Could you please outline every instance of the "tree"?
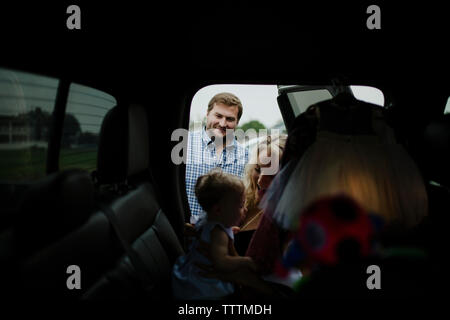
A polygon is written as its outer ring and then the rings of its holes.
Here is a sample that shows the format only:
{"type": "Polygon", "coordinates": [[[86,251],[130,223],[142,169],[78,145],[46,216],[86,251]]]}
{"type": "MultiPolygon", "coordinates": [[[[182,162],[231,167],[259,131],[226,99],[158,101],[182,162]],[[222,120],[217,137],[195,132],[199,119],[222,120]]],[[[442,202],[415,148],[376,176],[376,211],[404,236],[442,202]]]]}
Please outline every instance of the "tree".
{"type": "Polygon", "coordinates": [[[62,140],[61,145],[62,143],[62,147],[68,147],[73,143],[74,143],[81,133],[81,127],[79,122],[74,115],[68,113],[65,115],[64,124],[64,128],[62,140]]]}
{"type": "Polygon", "coordinates": [[[266,128],[260,121],[256,120],[252,120],[248,122],[247,122],[242,125],[238,127],[238,129],[242,129],[244,132],[248,130],[249,129],[253,129],[257,132],[261,129],[266,129],[266,128]]]}
{"type": "Polygon", "coordinates": [[[283,134],[287,134],[287,133],[283,119],[279,119],[272,127],[270,131],[274,130],[272,129],[277,129],[281,131],[279,132],[283,134]]]}
{"type": "Polygon", "coordinates": [[[84,132],[82,133],[81,133],[78,140],[78,144],[91,145],[98,145],[98,143],[99,135],[91,132],[84,132]]]}
{"type": "Polygon", "coordinates": [[[18,115],[16,118],[17,121],[22,122],[22,126],[26,126],[31,128],[31,132],[30,137],[31,140],[44,141],[48,141],[48,133],[50,128],[52,117],[50,113],[44,110],[38,106],[36,106],[26,113],[18,115]]]}

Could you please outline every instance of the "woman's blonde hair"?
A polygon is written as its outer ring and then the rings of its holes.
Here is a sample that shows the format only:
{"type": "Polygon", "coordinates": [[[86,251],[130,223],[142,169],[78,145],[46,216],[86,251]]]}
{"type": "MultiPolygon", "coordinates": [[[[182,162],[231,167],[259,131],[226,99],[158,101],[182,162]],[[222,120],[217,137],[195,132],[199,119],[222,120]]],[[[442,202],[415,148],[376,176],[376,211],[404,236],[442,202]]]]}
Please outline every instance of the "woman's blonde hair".
{"type": "Polygon", "coordinates": [[[257,207],[256,199],[255,195],[257,187],[252,178],[253,171],[258,163],[258,158],[260,153],[265,149],[271,150],[278,153],[280,160],[284,150],[287,138],[287,135],[268,135],[264,141],[259,143],[251,152],[250,156],[249,161],[245,168],[244,178],[245,192],[246,198],[245,202],[245,206],[249,212],[257,207]]]}

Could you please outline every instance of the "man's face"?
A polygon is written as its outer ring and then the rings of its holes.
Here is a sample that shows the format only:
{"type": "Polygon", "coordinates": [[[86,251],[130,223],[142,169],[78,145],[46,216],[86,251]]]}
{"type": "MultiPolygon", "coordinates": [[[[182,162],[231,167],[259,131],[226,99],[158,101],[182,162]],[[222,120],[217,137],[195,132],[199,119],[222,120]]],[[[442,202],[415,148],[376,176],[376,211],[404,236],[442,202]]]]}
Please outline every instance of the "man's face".
{"type": "Polygon", "coordinates": [[[206,129],[211,133],[218,138],[224,138],[226,135],[226,129],[234,130],[238,123],[238,106],[228,106],[224,104],[220,103],[215,103],[213,107],[207,114],[207,118],[206,129]]]}

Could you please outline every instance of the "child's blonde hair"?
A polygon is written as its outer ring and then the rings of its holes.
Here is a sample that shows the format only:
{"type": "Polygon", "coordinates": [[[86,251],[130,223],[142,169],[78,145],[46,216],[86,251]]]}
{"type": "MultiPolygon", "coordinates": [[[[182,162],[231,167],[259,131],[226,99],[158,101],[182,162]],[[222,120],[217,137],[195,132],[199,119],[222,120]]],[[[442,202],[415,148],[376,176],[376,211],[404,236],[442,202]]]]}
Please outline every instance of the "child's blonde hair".
{"type": "Polygon", "coordinates": [[[199,203],[206,212],[209,212],[214,205],[220,202],[223,197],[232,194],[238,196],[243,195],[245,188],[243,183],[239,177],[224,172],[218,168],[214,168],[206,174],[199,177],[197,180],[195,187],[195,194],[199,203]]]}

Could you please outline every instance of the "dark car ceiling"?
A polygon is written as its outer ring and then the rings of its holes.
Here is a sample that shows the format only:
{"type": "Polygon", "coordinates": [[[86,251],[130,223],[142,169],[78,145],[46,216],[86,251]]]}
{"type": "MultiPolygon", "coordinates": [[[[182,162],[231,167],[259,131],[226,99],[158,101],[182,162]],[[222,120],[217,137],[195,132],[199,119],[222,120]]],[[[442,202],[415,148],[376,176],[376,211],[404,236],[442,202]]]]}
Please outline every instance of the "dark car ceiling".
{"type": "MultiPolygon", "coordinates": [[[[41,1],[28,4],[3,1],[0,5],[0,66],[44,74],[94,87],[112,94],[120,101],[140,102],[149,109],[152,151],[159,156],[151,158],[156,180],[164,197],[163,205],[175,212],[182,212],[183,203],[176,202],[182,199],[180,172],[171,162],[170,155],[175,142],[169,143],[173,129],[188,126],[190,99],[201,86],[216,83],[321,84],[329,84],[331,79],[338,76],[353,84],[364,84],[377,86],[393,98],[395,108],[391,108],[395,126],[406,140],[417,140],[424,125],[428,120],[441,114],[450,93],[449,67],[446,44],[450,29],[445,9],[429,4],[409,2],[396,6],[379,3],[382,11],[382,30],[371,31],[366,28],[366,9],[372,2],[333,4],[321,1],[294,1],[295,5],[279,1],[250,3],[241,1],[213,1],[215,5],[167,2],[99,2],[75,1],[82,11],[82,28],[79,32],[66,30],[66,9],[73,1],[63,1],[46,5],[41,1]]],[[[409,146],[411,152],[420,153],[420,149],[409,146]]]]}
{"type": "Polygon", "coordinates": [[[95,5],[79,1],[82,12],[82,31],[70,31],[65,28],[67,2],[47,5],[40,3],[2,5],[0,27],[2,47],[0,65],[33,71],[74,81],[99,88],[120,97],[125,97],[140,101],[151,101],[154,94],[174,94],[175,88],[189,90],[210,83],[242,83],[311,84],[328,82],[335,76],[345,77],[352,84],[371,84],[405,97],[414,92],[414,96],[441,95],[439,102],[449,93],[449,65],[445,47],[449,32],[445,9],[435,6],[414,5],[407,3],[395,7],[391,4],[380,4],[382,12],[382,30],[370,30],[366,28],[366,9],[370,2],[355,4],[334,4],[321,2],[294,4],[279,2],[253,4],[238,2],[220,2],[213,4],[183,4],[167,3],[160,6],[139,4],[107,3],[95,5]]]}

